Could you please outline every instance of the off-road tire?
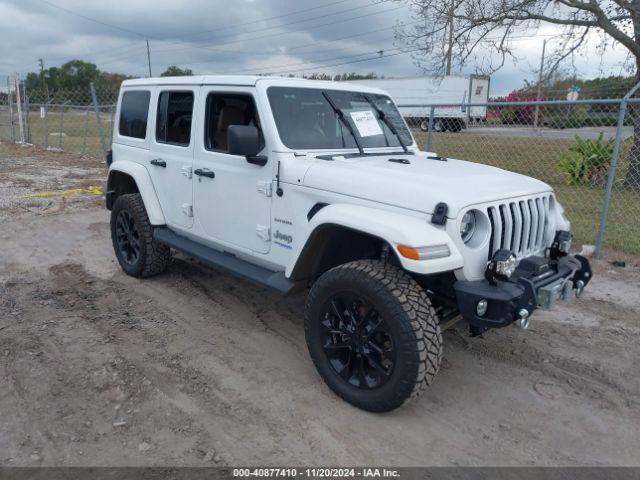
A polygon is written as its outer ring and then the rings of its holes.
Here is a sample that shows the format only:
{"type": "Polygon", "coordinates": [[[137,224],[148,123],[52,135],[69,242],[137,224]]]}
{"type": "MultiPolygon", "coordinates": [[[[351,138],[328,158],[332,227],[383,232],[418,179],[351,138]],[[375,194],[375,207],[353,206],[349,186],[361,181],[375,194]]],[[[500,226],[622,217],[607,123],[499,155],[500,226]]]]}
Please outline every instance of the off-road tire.
{"type": "Polygon", "coordinates": [[[320,375],[334,392],[348,402],[364,410],[375,412],[383,412],[392,410],[415,398],[431,384],[440,367],[443,350],[442,338],[436,313],[423,289],[406,273],[397,267],[373,260],[359,260],[336,267],[323,274],[312,287],[306,304],[304,325],[306,342],[312,359],[320,375]],[[388,381],[379,387],[372,389],[362,389],[352,385],[339,376],[329,363],[321,341],[323,306],[333,295],[346,289],[366,297],[374,306],[390,328],[398,357],[388,381]]]}
{"type": "Polygon", "coordinates": [[[119,263],[122,268],[128,275],[138,278],[149,277],[163,272],[167,267],[170,261],[170,247],[153,240],[153,227],[150,223],[143,201],[139,193],[120,195],[115,202],[111,214],[111,233],[114,250],[119,263]],[[133,220],[139,236],[140,253],[136,262],[132,264],[125,261],[121,250],[118,245],[116,230],[116,220],[123,209],[127,211],[133,220]]]}

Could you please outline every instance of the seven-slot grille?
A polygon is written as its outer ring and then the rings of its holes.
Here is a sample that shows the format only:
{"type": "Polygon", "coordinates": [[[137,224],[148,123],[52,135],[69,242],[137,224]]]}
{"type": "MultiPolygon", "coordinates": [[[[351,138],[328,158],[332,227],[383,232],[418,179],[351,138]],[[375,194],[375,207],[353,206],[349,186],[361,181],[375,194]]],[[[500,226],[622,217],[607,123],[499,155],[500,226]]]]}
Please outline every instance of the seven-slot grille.
{"type": "Polygon", "coordinates": [[[491,233],[488,256],[490,260],[497,249],[507,249],[515,253],[518,258],[528,256],[540,251],[545,247],[545,239],[549,228],[550,208],[554,201],[552,194],[543,196],[521,199],[506,203],[502,203],[488,207],[487,211],[491,226],[491,233]]]}

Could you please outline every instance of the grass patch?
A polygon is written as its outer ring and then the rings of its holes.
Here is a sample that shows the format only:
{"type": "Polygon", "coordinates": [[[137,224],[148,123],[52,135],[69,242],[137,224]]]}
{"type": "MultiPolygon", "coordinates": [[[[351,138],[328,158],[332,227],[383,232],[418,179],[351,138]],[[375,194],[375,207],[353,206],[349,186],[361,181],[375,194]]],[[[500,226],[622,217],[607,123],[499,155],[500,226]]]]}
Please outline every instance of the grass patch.
{"type": "MultiPolygon", "coordinates": [[[[45,119],[40,118],[40,112],[30,112],[29,120],[30,124],[31,142],[36,145],[46,147],[60,148],[66,152],[92,156],[102,158],[103,156],[96,116],[93,108],[85,110],[70,110],[61,115],[59,111],[49,111],[45,119]]],[[[104,131],[106,144],[110,146],[112,137],[112,123],[109,115],[101,112],[101,121],[104,131]]]]}

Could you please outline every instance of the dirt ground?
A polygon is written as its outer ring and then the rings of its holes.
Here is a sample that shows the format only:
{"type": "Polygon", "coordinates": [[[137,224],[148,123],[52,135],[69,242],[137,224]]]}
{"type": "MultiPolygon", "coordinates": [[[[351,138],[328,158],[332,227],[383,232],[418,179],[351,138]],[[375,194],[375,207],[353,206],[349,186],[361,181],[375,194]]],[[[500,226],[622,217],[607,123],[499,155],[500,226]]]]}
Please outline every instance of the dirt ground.
{"type": "Polygon", "coordinates": [[[116,263],[110,242],[107,213],[99,196],[87,193],[41,198],[24,197],[32,192],[84,188],[103,181],[105,171],[99,161],[0,145],[0,413],[0,465],[16,465],[328,465],[640,465],[640,268],[633,258],[622,269],[604,261],[595,262],[596,275],[584,297],[547,312],[537,312],[528,331],[510,327],[470,339],[464,327],[445,333],[445,363],[432,387],[415,402],[383,416],[359,411],[334,396],[318,376],[306,352],[302,324],[304,296],[282,297],[177,256],[167,274],[141,281],[125,276],[116,263]]]}

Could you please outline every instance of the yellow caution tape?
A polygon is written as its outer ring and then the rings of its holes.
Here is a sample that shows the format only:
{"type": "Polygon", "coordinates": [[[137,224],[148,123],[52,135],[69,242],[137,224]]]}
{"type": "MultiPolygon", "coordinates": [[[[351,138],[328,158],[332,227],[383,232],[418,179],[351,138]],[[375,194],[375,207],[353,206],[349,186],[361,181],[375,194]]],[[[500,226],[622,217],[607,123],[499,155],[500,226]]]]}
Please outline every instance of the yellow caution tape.
{"type": "Polygon", "coordinates": [[[86,188],[80,188],[72,189],[61,191],[53,191],[39,192],[27,195],[26,197],[33,198],[42,198],[60,196],[66,196],[87,194],[96,195],[101,195],[104,193],[102,187],[98,186],[90,186],[86,188]]]}

